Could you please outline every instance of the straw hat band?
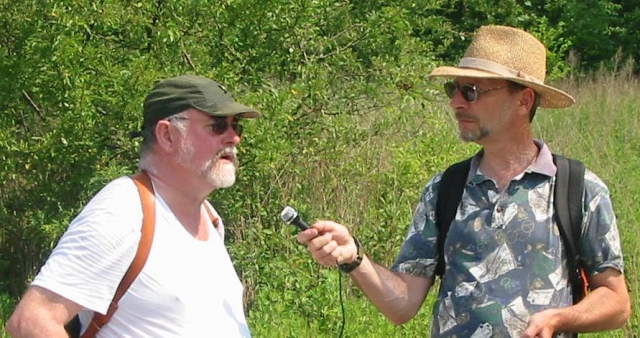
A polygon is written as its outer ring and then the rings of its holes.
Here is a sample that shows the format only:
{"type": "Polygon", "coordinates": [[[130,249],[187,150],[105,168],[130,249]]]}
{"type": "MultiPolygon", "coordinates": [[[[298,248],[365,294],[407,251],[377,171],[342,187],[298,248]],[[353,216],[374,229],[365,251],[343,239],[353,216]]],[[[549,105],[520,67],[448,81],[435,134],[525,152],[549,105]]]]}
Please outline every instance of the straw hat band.
{"type": "Polygon", "coordinates": [[[467,57],[461,59],[459,63],[459,67],[464,68],[470,68],[487,71],[493,73],[502,77],[513,78],[518,78],[530,82],[543,85],[543,81],[527,74],[521,71],[516,70],[502,65],[495,62],[483,59],[473,58],[467,57]]]}
{"type": "Polygon", "coordinates": [[[452,78],[461,77],[495,79],[502,79],[518,83],[535,91],[540,97],[540,107],[547,108],[561,108],[571,106],[575,101],[570,95],[558,89],[544,83],[546,76],[546,48],[537,38],[523,30],[512,27],[490,25],[479,28],[468,48],[457,67],[445,66],[438,67],[429,74],[429,78],[438,77],[452,78]]]}

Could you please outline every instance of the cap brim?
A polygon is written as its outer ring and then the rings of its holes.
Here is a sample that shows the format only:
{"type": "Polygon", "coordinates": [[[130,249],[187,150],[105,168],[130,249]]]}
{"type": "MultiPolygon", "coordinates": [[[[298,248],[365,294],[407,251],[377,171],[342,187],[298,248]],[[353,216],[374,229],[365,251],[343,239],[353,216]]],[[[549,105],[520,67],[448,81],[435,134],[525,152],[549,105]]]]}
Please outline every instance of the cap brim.
{"type": "Polygon", "coordinates": [[[202,110],[205,114],[212,116],[238,116],[244,118],[258,118],[261,114],[260,112],[254,109],[239,103],[235,102],[230,102],[221,107],[215,111],[210,111],[202,110]]]}
{"type": "Polygon", "coordinates": [[[522,78],[500,75],[488,71],[471,68],[443,66],[435,69],[428,75],[429,80],[435,77],[453,78],[458,77],[483,78],[490,79],[502,79],[512,81],[523,85],[532,89],[541,96],[540,107],[545,108],[563,108],[568,107],[575,103],[575,99],[570,95],[560,90],[550,86],[521,79],[522,78]]]}

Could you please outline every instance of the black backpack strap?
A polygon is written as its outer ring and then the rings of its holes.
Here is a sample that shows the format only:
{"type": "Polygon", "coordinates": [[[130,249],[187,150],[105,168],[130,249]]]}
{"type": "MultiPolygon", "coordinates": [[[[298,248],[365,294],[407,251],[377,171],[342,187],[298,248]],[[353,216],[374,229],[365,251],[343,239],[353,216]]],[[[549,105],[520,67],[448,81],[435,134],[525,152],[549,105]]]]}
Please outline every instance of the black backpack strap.
{"type": "Polygon", "coordinates": [[[444,246],[449,228],[456,215],[462,196],[470,168],[471,158],[459,162],[446,169],[442,175],[437,195],[436,210],[436,224],[438,228],[437,246],[438,252],[438,259],[435,271],[436,276],[442,276],[445,270],[444,251],[444,246]]]}
{"type": "Polygon", "coordinates": [[[557,168],[556,179],[554,190],[554,206],[559,224],[559,231],[563,241],[567,250],[567,257],[569,268],[569,277],[573,290],[574,303],[576,303],[584,297],[586,289],[586,283],[580,270],[582,260],[578,244],[581,236],[583,215],[582,211],[585,167],[583,163],[577,160],[567,158],[561,155],[553,154],[555,164],[557,168]]]}

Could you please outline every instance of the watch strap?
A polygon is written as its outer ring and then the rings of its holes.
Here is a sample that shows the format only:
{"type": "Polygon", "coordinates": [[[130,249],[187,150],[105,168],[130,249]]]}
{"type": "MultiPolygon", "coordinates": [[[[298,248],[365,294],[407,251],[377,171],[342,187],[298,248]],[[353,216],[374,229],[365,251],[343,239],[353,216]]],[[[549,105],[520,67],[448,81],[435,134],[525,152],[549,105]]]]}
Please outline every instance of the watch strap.
{"type": "Polygon", "coordinates": [[[364,255],[363,249],[361,243],[357,237],[353,236],[354,242],[356,246],[357,250],[357,254],[355,260],[352,262],[348,263],[338,264],[338,268],[344,273],[349,273],[356,269],[358,267],[359,267],[363,259],[364,255]]]}

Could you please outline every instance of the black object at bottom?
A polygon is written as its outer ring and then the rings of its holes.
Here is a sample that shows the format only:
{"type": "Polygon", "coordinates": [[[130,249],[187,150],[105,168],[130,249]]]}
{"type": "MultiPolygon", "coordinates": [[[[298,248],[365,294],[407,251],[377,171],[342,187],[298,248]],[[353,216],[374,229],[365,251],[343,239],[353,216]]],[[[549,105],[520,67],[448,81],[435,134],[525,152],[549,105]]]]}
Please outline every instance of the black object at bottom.
{"type": "Polygon", "coordinates": [[[78,314],[76,315],[65,325],[65,329],[68,334],[70,338],[80,338],[81,325],[78,314]]]}

